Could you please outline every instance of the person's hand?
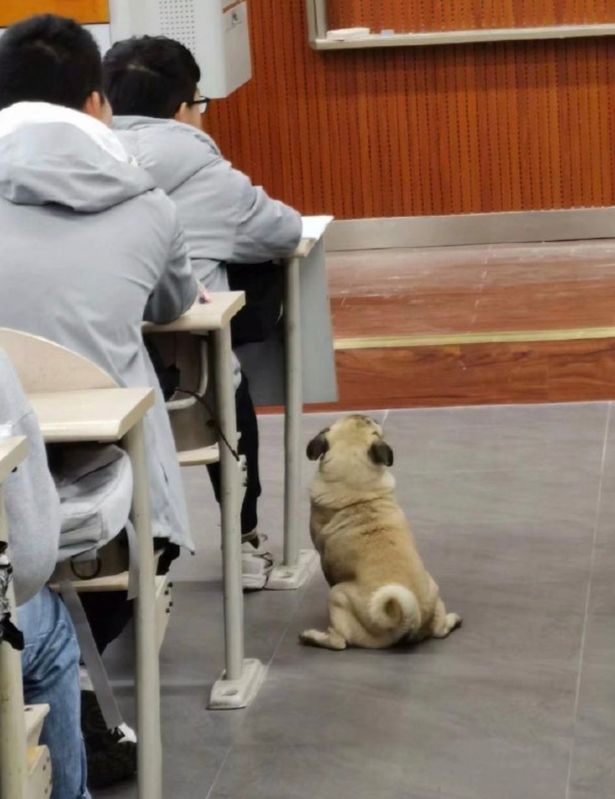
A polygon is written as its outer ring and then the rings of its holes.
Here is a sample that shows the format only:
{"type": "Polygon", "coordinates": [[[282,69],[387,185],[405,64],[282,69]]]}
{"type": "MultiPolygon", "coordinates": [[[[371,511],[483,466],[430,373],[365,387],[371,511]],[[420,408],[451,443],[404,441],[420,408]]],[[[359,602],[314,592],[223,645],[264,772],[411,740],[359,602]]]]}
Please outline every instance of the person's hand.
{"type": "Polygon", "coordinates": [[[200,304],[208,303],[212,301],[212,297],[209,291],[198,281],[198,300],[200,304]]]}

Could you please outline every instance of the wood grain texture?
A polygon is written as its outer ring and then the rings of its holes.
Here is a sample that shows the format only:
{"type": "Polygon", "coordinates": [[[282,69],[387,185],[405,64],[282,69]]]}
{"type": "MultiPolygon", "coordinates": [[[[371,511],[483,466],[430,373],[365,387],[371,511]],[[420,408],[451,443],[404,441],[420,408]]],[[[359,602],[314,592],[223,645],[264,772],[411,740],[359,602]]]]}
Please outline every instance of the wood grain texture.
{"type": "Polygon", "coordinates": [[[406,32],[524,27],[569,24],[595,24],[611,22],[615,19],[615,7],[612,0],[538,0],[534,2],[519,0],[480,0],[476,2],[469,0],[436,0],[432,3],[421,0],[388,0],[384,3],[373,0],[328,0],[327,5],[330,28],[341,28],[357,26],[367,26],[373,30],[392,29],[398,32],[406,32]]]}
{"type": "Polygon", "coordinates": [[[391,348],[339,349],[336,356],[340,403],[323,407],[339,410],[502,403],[602,400],[615,398],[615,338],[574,340],[577,328],[615,327],[615,240],[581,242],[437,248],[331,254],[327,260],[335,337],[342,347],[353,347],[352,338],[369,339],[374,337],[480,333],[495,331],[569,331],[569,340],[510,343],[461,343],[391,348]]]}
{"type": "Polygon", "coordinates": [[[310,410],[346,410],[491,404],[611,400],[615,398],[615,340],[565,342],[540,342],[528,344],[491,344],[403,349],[339,351],[336,355],[340,399],[338,403],[310,407],[310,410]]]}
{"type": "Polygon", "coordinates": [[[334,331],[337,339],[362,337],[481,333],[487,331],[563,330],[576,328],[611,327],[615,325],[615,239],[599,241],[404,249],[329,254],[327,262],[334,331]]]}
{"type": "MultiPolygon", "coordinates": [[[[226,100],[213,103],[204,122],[227,156],[274,195],[309,213],[333,212],[338,218],[386,217],[609,205],[615,204],[615,169],[612,152],[615,135],[615,39],[565,40],[325,53],[312,51],[308,46],[303,0],[250,0],[254,79],[226,100]]],[[[550,14],[567,20],[615,21],[615,0],[566,0],[535,3],[497,2],[363,2],[378,16],[385,5],[395,20],[414,7],[423,27],[453,17],[456,26],[473,18],[479,6],[490,24],[501,15],[521,14],[546,24],[550,14]]]]}
{"type": "Polygon", "coordinates": [[[34,14],[51,13],[73,18],[83,23],[104,23],[109,21],[108,0],[3,0],[0,4],[0,27],[4,27],[34,14]]]}

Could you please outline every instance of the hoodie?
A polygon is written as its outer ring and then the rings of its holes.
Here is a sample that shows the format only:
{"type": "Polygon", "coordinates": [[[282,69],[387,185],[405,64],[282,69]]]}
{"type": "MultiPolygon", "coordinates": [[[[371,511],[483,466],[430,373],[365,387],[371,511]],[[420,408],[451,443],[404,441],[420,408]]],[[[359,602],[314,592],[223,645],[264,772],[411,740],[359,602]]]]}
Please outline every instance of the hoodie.
{"type": "Polygon", "coordinates": [[[171,428],[156,377],[143,344],[141,329],[143,319],[158,323],[170,322],[187,310],[196,298],[197,286],[173,204],[155,185],[150,175],[131,162],[113,133],[100,123],[76,111],[42,103],[20,103],[0,113],[0,325],[50,339],[91,359],[108,372],[120,386],[153,386],[157,401],[145,420],[152,509],[153,535],[192,548],[186,506],[171,428]]]}
{"type": "Polygon", "coordinates": [[[0,349],[0,437],[25,436],[28,440],[29,454],[25,461],[8,477],[3,485],[3,491],[9,530],[10,553],[14,569],[16,596],[18,605],[25,603],[41,590],[53,572],[58,552],[60,529],[60,503],[48,469],[46,452],[38,424],[8,357],[0,349]]]}
{"type": "Polygon", "coordinates": [[[292,254],[300,241],[302,230],[301,216],[296,210],[268,196],[263,188],[254,186],[246,175],[235,169],[222,155],[217,145],[209,135],[190,126],[175,121],[143,117],[120,117],[114,118],[114,129],[125,148],[151,176],[157,186],[165,191],[177,206],[179,217],[184,229],[196,275],[207,288],[214,291],[228,290],[225,263],[260,263],[292,254]]]}

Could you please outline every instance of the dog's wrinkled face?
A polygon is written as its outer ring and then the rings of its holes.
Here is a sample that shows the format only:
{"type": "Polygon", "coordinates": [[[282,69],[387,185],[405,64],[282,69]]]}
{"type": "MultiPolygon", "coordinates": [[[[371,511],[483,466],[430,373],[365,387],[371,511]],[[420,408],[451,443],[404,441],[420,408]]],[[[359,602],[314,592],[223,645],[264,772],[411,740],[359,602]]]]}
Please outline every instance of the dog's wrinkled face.
{"type": "Polygon", "coordinates": [[[393,465],[393,452],[391,448],[384,440],[382,434],[382,428],[374,420],[362,415],[351,415],[339,419],[329,428],[323,430],[308,443],[307,450],[307,457],[311,460],[321,459],[321,465],[331,464],[342,458],[348,466],[351,460],[357,465],[362,464],[380,467],[389,467],[393,465]]]}

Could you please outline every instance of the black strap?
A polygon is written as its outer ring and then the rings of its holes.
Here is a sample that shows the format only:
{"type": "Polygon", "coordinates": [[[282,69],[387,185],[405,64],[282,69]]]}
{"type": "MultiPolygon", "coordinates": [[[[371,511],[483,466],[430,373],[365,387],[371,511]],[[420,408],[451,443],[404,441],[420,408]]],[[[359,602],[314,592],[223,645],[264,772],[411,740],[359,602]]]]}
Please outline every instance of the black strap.
{"type": "Polygon", "coordinates": [[[7,543],[0,541],[0,642],[7,642],[14,650],[21,651],[24,649],[24,638],[22,633],[14,624],[11,620],[12,616],[9,603],[8,596],[9,586],[13,577],[13,569],[7,554],[7,543]]]}

